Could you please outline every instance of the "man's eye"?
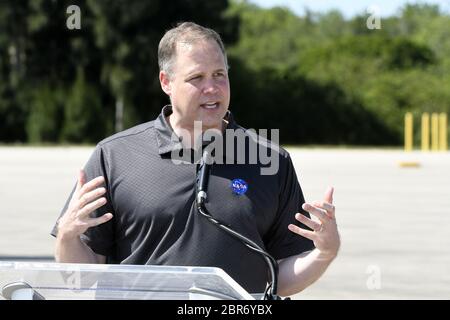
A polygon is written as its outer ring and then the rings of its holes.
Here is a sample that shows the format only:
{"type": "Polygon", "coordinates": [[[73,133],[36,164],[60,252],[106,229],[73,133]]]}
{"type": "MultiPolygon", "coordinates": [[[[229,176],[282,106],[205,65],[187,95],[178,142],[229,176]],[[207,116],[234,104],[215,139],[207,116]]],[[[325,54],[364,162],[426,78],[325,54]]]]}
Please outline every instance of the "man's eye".
{"type": "Polygon", "coordinates": [[[194,76],[189,79],[189,81],[194,80],[200,79],[201,77],[199,74],[198,76],[194,76]]]}
{"type": "Polygon", "coordinates": [[[224,76],[224,73],[220,72],[216,73],[215,74],[216,77],[220,77],[224,76]]]}

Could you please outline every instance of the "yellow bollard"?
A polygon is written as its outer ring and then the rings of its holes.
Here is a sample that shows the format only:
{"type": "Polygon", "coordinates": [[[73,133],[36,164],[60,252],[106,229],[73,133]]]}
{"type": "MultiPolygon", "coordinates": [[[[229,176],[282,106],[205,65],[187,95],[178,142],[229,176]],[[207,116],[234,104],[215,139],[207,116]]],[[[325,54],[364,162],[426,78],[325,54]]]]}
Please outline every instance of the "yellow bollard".
{"type": "Polygon", "coordinates": [[[447,126],[448,128],[447,121],[447,114],[445,113],[441,113],[439,116],[439,150],[443,151],[447,151],[448,146],[447,141],[447,126]]]}
{"type": "MultiPolygon", "coordinates": [[[[405,152],[412,152],[413,150],[413,116],[411,112],[407,112],[406,114],[405,112],[404,123],[404,146],[405,152]]],[[[414,168],[421,167],[419,163],[415,161],[401,161],[398,163],[401,168],[414,168]]]]}
{"type": "Polygon", "coordinates": [[[429,128],[430,118],[428,113],[424,113],[422,114],[421,125],[421,147],[422,151],[429,151],[430,145],[430,135],[429,128]]]}
{"type": "Polygon", "coordinates": [[[437,113],[432,113],[431,120],[431,150],[434,151],[438,151],[439,149],[439,117],[437,113]]]}
{"type": "Polygon", "coordinates": [[[412,151],[413,147],[413,117],[411,112],[407,112],[405,115],[405,126],[404,131],[405,129],[404,136],[404,148],[406,152],[408,152],[412,151]]]}

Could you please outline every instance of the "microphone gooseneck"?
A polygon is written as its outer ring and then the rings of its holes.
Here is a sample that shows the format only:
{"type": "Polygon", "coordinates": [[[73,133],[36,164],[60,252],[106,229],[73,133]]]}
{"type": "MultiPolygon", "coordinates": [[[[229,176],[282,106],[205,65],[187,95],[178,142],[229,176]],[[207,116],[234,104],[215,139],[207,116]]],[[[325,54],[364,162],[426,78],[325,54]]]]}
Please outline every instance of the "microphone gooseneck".
{"type": "Polygon", "coordinates": [[[280,300],[281,298],[277,295],[278,275],[278,263],[273,257],[257,244],[251,240],[237,232],[213,217],[207,209],[205,205],[207,201],[207,189],[212,163],[210,152],[205,148],[202,155],[196,181],[197,183],[196,203],[198,212],[217,227],[223,230],[235,238],[239,240],[250,249],[262,255],[268,266],[270,271],[272,281],[269,284],[264,295],[264,300],[280,300]]]}

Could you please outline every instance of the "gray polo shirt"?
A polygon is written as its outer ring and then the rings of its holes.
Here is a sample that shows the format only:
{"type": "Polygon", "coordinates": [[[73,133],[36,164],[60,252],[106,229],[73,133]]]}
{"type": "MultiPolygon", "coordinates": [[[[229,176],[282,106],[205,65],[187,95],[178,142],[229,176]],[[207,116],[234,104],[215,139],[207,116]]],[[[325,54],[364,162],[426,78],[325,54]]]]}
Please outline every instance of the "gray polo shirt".
{"type": "MultiPolygon", "coordinates": [[[[212,266],[221,268],[251,293],[263,292],[269,277],[268,269],[263,258],[223,231],[219,229],[198,213],[195,204],[196,176],[199,165],[194,160],[180,163],[172,161],[173,151],[180,147],[180,139],[174,139],[173,131],[165,118],[172,112],[171,107],[166,105],[158,118],[153,121],[136,126],[105,139],[98,144],[85,167],[87,181],[101,175],[105,177],[108,203],[91,214],[97,217],[110,211],[114,218],[103,224],[89,229],[80,237],[95,252],[108,257],[108,263],[195,266],[212,266]]],[[[288,224],[292,223],[306,227],[295,220],[294,215],[298,212],[310,216],[301,209],[304,199],[291,159],[287,151],[279,147],[279,171],[272,175],[261,175],[262,163],[230,164],[213,164],[209,180],[207,208],[213,216],[263,247],[276,259],[286,258],[314,248],[313,242],[288,230],[288,224]],[[233,193],[232,182],[236,179],[241,179],[247,183],[247,191],[243,194],[233,193]]],[[[236,124],[230,112],[226,116],[228,122],[227,129],[247,131],[236,124]]],[[[62,211],[61,216],[67,209],[71,194],[62,211]]],[[[51,234],[56,235],[56,224],[51,234]]]]}

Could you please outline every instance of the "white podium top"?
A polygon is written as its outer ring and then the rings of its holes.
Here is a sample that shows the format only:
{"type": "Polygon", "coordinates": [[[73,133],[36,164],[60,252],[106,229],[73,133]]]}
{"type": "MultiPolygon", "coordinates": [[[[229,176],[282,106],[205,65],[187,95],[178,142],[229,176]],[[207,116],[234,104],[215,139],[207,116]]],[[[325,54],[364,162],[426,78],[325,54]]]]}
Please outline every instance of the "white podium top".
{"type": "Polygon", "coordinates": [[[39,297],[39,295],[48,300],[70,299],[83,300],[99,299],[106,300],[121,300],[125,299],[138,300],[144,299],[155,300],[182,300],[205,299],[254,300],[253,296],[248,293],[236,282],[220,268],[207,267],[129,265],[45,263],[31,262],[11,262],[0,262],[0,291],[0,299],[19,297],[18,293],[10,297],[15,287],[12,283],[24,283],[32,288],[39,297]]]}

